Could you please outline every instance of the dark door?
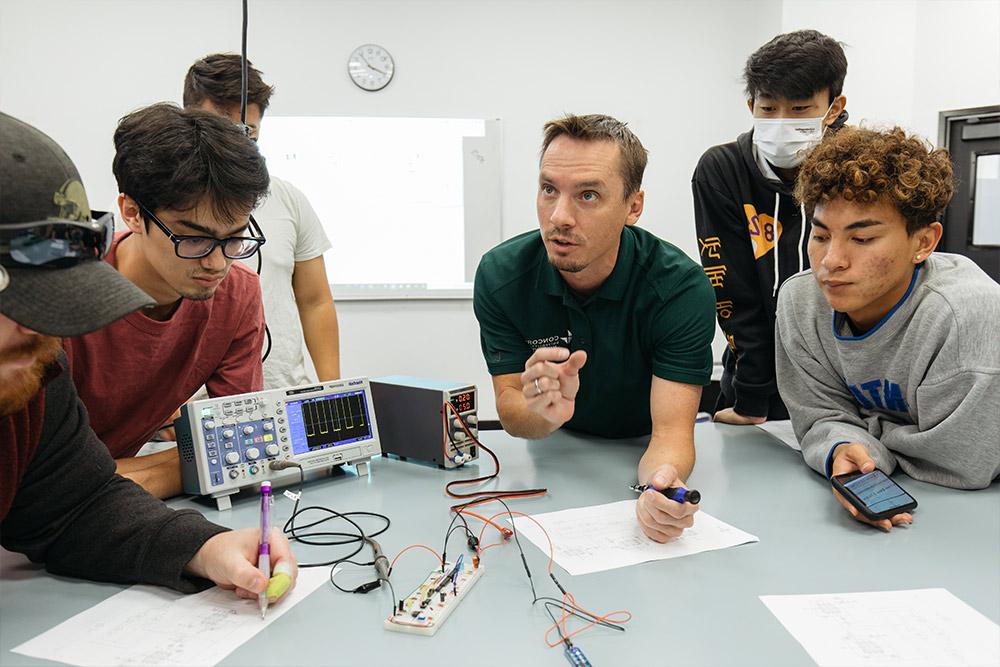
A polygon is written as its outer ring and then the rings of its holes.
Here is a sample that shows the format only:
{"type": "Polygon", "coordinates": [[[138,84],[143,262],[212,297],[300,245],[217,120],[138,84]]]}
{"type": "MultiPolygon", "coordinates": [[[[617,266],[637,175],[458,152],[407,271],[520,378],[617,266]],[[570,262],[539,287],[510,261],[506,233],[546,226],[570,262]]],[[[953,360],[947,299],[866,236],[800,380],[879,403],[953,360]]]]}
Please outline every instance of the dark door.
{"type": "Polygon", "coordinates": [[[995,280],[1000,281],[1000,105],[940,112],[939,143],[950,151],[956,182],[955,195],[944,216],[944,234],[941,246],[942,251],[966,255],[972,259],[995,280]]]}

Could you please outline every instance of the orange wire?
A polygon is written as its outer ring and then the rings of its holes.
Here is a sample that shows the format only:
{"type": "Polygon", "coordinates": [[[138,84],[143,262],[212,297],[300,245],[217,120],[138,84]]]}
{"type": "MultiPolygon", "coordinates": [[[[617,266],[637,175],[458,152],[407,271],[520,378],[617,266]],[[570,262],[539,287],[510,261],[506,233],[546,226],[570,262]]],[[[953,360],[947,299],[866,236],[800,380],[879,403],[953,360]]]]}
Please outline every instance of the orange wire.
{"type": "Polygon", "coordinates": [[[416,548],[422,548],[434,554],[442,567],[444,566],[443,558],[432,548],[422,544],[414,544],[405,548],[397,554],[391,562],[389,570],[393,569],[397,560],[405,553],[411,549],[416,548]]]}
{"type": "MultiPolygon", "coordinates": [[[[617,610],[604,615],[595,614],[576,602],[575,598],[570,593],[563,593],[563,603],[571,605],[592,616],[594,619],[572,632],[568,632],[566,622],[573,616],[562,607],[559,620],[548,628],[545,634],[545,642],[550,647],[555,647],[564,643],[562,639],[554,643],[549,641],[550,634],[558,628],[562,630],[562,635],[568,639],[577,635],[602,621],[621,625],[631,620],[632,614],[627,610],[617,610]],[[620,620],[616,620],[615,616],[624,616],[620,620]]],[[[506,515],[520,516],[529,520],[537,526],[545,536],[549,547],[548,572],[551,576],[554,557],[554,548],[551,538],[545,529],[534,517],[521,512],[504,510],[489,517],[490,521],[498,517],[506,515]]],[[[479,554],[502,543],[488,545],[480,549],[479,554]]],[[[480,534],[480,542],[486,528],[485,524],[480,534]]]]}

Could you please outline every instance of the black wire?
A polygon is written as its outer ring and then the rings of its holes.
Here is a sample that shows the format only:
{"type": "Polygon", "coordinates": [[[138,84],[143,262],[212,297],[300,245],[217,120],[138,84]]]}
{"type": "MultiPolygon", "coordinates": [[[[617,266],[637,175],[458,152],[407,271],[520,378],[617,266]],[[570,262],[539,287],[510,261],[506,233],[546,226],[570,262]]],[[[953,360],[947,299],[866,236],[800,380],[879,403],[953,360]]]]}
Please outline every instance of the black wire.
{"type": "MultiPolygon", "coordinates": [[[[248,70],[247,47],[248,15],[248,0],[243,0],[242,5],[241,57],[241,81],[240,104],[240,121],[244,129],[245,134],[249,136],[250,130],[246,123],[246,118],[248,102],[248,70]]],[[[266,345],[261,359],[262,363],[269,357],[272,347],[272,340],[270,332],[265,321],[265,331],[266,345]]],[[[251,214],[250,223],[258,237],[265,236],[251,214]]],[[[258,259],[256,275],[261,276],[262,260],[261,252],[258,247],[257,255],[258,259]]]]}
{"type": "MultiPolygon", "coordinates": [[[[446,417],[450,407],[466,433],[477,446],[488,453],[494,462],[495,471],[491,474],[471,479],[459,480],[454,480],[446,484],[445,489],[450,496],[461,499],[466,498],[476,499],[466,502],[451,506],[452,511],[458,511],[483,501],[482,496],[489,495],[491,499],[523,497],[532,494],[538,494],[547,492],[546,488],[514,490],[475,491],[467,493],[459,493],[451,490],[454,485],[465,485],[491,481],[499,476],[501,468],[499,459],[493,451],[472,434],[462,418],[450,403],[444,403],[444,409],[446,417]]],[[[450,438],[450,429],[447,430],[450,438]]]]}
{"type": "Polygon", "coordinates": [[[304,472],[301,465],[296,465],[300,474],[299,496],[295,500],[292,512],[282,529],[284,534],[292,541],[313,546],[340,546],[358,543],[358,547],[354,551],[343,557],[324,562],[308,563],[299,563],[298,568],[334,566],[342,562],[346,562],[362,551],[368,540],[387,531],[392,521],[386,516],[375,512],[357,511],[343,513],[321,506],[311,506],[299,509],[304,478],[304,472]],[[357,532],[351,533],[325,531],[315,532],[302,532],[333,519],[342,519],[353,526],[357,532]],[[366,533],[362,527],[350,517],[375,517],[386,523],[381,529],[372,533],[366,533]],[[318,511],[328,514],[305,525],[297,525],[296,520],[309,511],[318,511]],[[317,538],[342,537],[347,539],[332,541],[328,539],[317,540],[317,538]]]}
{"type": "Polygon", "coordinates": [[[243,0],[242,5],[242,22],[241,45],[241,107],[240,112],[241,122],[244,127],[244,131],[247,132],[246,120],[248,87],[247,41],[248,15],[248,0],[243,0]]]}
{"type": "MultiPolygon", "coordinates": [[[[612,623],[576,606],[548,596],[538,597],[528,568],[525,554],[519,539],[512,511],[502,497],[484,499],[490,501],[495,500],[504,506],[511,521],[513,537],[519,551],[528,578],[533,600],[532,605],[543,601],[543,605],[551,605],[559,608],[565,612],[601,626],[624,632],[625,628],[618,624],[612,623]]],[[[573,644],[566,639],[553,616],[553,621],[556,625],[560,635],[569,647],[573,644]]],[[[552,616],[551,611],[546,607],[546,611],[552,616]]]]}

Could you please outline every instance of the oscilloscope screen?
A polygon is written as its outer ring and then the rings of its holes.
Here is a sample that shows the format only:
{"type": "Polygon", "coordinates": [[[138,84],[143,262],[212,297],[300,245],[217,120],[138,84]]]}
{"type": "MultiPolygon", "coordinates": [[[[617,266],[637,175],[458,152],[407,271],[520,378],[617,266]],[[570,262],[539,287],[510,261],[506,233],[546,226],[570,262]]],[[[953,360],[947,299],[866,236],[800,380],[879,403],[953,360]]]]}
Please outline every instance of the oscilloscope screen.
{"type": "Polygon", "coordinates": [[[286,406],[294,453],[299,454],[372,438],[372,433],[366,396],[362,391],[288,402],[286,406]]]}

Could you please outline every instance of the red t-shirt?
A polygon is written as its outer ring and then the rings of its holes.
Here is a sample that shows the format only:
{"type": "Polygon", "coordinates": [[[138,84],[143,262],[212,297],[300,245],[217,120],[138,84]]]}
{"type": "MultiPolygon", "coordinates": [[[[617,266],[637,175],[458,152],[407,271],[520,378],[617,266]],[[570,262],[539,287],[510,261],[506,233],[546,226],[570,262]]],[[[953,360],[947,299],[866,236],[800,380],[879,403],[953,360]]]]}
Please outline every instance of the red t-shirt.
{"type": "MultiPolygon", "coordinates": [[[[262,390],[263,386],[261,355],[264,338],[264,318],[259,281],[256,274],[240,262],[234,262],[212,298],[204,301],[183,299],[171,319],[157,322],[138,311],[96,332],[63,340],[75,386],[89,413],[91,426],[115,458],[132,457],[176,411],[204,384],[210,396],[222,396],[262,390]]],[[[118,233],[106,260],[115,267],[117,245],[130,232],[118,233]]]]}

